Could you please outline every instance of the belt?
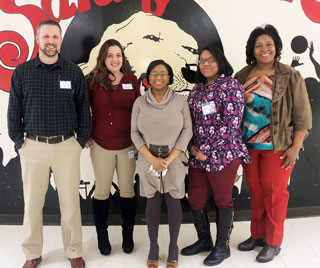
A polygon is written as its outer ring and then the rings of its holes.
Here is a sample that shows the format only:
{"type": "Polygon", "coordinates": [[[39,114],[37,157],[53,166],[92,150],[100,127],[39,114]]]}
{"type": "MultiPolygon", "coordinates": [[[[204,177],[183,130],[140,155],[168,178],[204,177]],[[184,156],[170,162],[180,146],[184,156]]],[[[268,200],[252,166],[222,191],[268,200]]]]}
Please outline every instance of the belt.
{"type": "Polygon", "coordinates": [[[36,136],[28,133],[26,136],[26,138],[40,142],[43,142],[49,144],[55,144],[60,143],[74,136],[74,134],[73,132],[66,135],[62,135],[54,137],[48,137],[36,136]]]}
{"type": "Polygon", "coordinates": [[[169,146],[167,145],[159,145],[161,146],[157,145],[149,144],[149,150],[153,156],[162,158],[166,158],[169,154],[169,146]]]}

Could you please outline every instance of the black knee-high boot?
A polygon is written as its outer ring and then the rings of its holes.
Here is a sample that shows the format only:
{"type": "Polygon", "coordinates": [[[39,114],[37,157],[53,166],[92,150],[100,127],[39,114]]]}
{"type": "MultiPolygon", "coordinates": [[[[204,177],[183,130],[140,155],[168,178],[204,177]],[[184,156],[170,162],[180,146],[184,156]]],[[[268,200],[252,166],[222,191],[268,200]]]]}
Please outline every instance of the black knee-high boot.
{"type": "Polygon", "coordinates": [[[108,232],[107,227],[108,229],[108,225],[107,223],[108,219],[109,203],[109,199],[103,200],[98,200],[94,198],[92,199],[93,205],[93,212],[96,229],[98,241],[98,247],[102,255],[109,255],[111,251],[111,246],[109,241],[108,232]]]}
{"type": "Polygon", "coordinates": [[[213,244],[211,236],[209,219],[208,218],[208,214],[205,208],[204,210],[200,210],[192,211],[193,219],[194,219],[194,223],[198,236],[198,240],[193,244],[189,246],[182,249],[181,254],[187,256],[189,256],[197,254],[202,252],[211,251],[213,248],[213,244]]]}
{"type": "Polygon", "coordinates": [[[127,253],[131,253],[134,247],[133,234],[135,220],[136,212],[135,202],[135,198],[120,198],[121,209],[122,221],[122,235],[123,239],[122,246],[124,252],[127,253]]]}
{"type": "Polygon", "coordinates": [[[219,210],[217,212],[217,238],[216,243],[214,248],[207,258],[205,259],[203,263],[208,266],[212,266],[220,264],[223,260],[231,256],[230,255],[229,241],[232,229],[233,229],[233,208],[229,208],[231,209],[227,209],[219,210]]]}

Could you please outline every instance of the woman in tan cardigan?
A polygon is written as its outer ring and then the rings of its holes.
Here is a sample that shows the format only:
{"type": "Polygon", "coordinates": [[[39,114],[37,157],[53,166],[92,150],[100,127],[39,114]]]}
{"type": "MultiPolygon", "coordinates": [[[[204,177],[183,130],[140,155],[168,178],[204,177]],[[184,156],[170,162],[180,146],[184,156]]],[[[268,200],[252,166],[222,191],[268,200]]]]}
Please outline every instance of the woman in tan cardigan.
{"type": "Polygon", "coordinates": [[[178,251],[177,240],[181,223],[182,215],[182,211],[180,201],[185,195],[185,185],[184,180],[187,168],[187,160],[185,155],[185,151],[192,135],[192,126],[189,108],[185,97],[177,94],[167,86],[173,83],[173,73],[172,69],[168,64],[161,60],[152,61],[147,70],[147,76],[148,82],[151,86],[144,96],[139,97],[135,102],[132,113],[131,128],[131,138],[139,152],[137,163],[137,169],[140,179],[140,195],[147,198],[146,216],[150,241],[150,247],[147,264],[151,268],[158,267],[159,251],[159,247],[157,242],[160,219],[162,198],[164,198],[166,202],[168,210],[168,219],[170,235],[170,243],[167,264],[167,268],[178,267],[178,251]]]}

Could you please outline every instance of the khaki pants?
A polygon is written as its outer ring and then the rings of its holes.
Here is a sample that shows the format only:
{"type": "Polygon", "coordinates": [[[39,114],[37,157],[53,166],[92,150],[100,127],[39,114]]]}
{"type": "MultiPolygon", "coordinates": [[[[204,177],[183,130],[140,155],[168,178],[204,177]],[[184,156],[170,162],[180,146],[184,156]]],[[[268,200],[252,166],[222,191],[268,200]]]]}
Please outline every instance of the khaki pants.
{"type": "Polygon", "coordinates": [[[120,196],[124,198],[131,198],[135,196],[134,189],[134,177],[136,165],[135,162],[135,158],[129,159],[128,152],[135,148],[132,146],[126,149],[118,150],[107,150],[103,148],[92,140],[93,146],[91,150],[91,158],[94,172],[95,176],[95,187],[94,198],[100,200],[104,200],[109,198],[112,182],[115,169],[117,173],[118,184],[120,191],[120,196]]]}
{"type": "Polygon", "coordinates": [[[45,198],[49,183],[50,167],[52,170],[58,193],[61,215],[61,220],[62,236],[65,253],[68,258],[74,258],[82,256],[82,240],[80,202],[79,198],[80,168],[80,155],[82,148],[74,137],[72,137],[65,141],[57,144],[48,144],[27,139],[19,151],[22,171],[23,187],[25,206],[23,226],[23,238],[22,247],[27,259],[32,259],[37,258],[42,254],[43,240],[43,225],[42,214],[45,198]]]}

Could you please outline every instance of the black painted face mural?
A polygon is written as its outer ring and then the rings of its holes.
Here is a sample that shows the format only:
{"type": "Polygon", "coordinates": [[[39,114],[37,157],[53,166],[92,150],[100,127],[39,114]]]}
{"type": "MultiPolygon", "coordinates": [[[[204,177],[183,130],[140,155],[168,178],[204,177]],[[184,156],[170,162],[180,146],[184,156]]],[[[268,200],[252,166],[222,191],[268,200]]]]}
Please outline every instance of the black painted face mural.
{"type": "Polygon", "coordinates": [[[175,76],[172,88],[177,91],[191,90],[193,86],[193,75],[192,68],[195,68],[198,56],[198,47],[202,47],[210,43],[213,43],[222,47],[219,36],[213,23],[206,13],[193,0],[177,1],[169,1],[162,16],[158,17],[148,13],[144,13],[140,8],[141,4],[141,0],[135,0],[123,3],[111,4],[105,7],[96,6],[92,3],[92,8],[87,12],[77,14],[70,25],[64,39],[61,52],[65,57],[79,64],[85,74],[89,73],[96,63],[96,58],[101,45],[106,40],[111,38],[116,39],[123,45],[131,70],[146,87],[145,75],[145,71],[149,63],[153,60],[158,59],[162,59],[169,63],[173,68],[175,76]],[[79,44],[75,48],[74,44],[79,44]],[[201,32],[198,31],[201,26],[201,32]]]}
{"type": "MultiPolygon", "coordinates": [[[[143,84],[144,74],[148,65],[152,60],[161,58],[168,62],[174,69],[175,76],[173,88],[178,91],[188,91],[192,88],[194,72],[190,69],[195,68],[199,49],[208,44],[214,44],[222,48],[220,38],[213,22],[205,11],[194,0],[177,0],[159,1],[131,0],[113,1],[102,6],[97,5],[94,0],[86,1],[79,0],[78,10],[72,20],[65,33],[61,50],[61,54],[66,58],[80,65],[83,69],[84,73],[88,73],[95,63],[95,54],[100,45],[105,39],[114,38],[119,40],[124,47],[131,69],[143,84]],[[143,12],[146,8],[150,2],[149,13],[143,12]],[[83,9],[88,9],[84,13],[83,9]]],[[[23,195],[19,157],[16,152],[12,152],[9,162],[5,164],[3,159],[4,153],[0,147],[0,200],[2,205],[0,213],[23,214],[23,195]]],[[[81,170],[82,178],[79,190],[81,197],[81,207],[85,215],[91,213],[91,202],[90,198],[94,190],[92,171],[87,172],[89,158],[88,152],[84,151],[82,155],[81,170]]],[[[50,184],[46,198],[44,214],[59,214],[58,198],[53,184],[50,184]]],[[[36,18],[40,20],[53,13],[43,10],[33,7],[34,16],[29,16],[36,28],[38,21],[31,19],[36,18]]],[[[59,14],[66,19],[74,14],[68,14],[67,1],[60,1],[60,9],[59,14]]],[[[114,196],[118,194],[117,184],[113,184],[114,196]]],[[[6,105],[2,105],[3,109],[3,115],[6,111],[6,105]]],[[[8,1],[13,13],[17,13],[8,1]]],[[[144,211],[144,205],[139,207],[144,211]]]]}
{"type": "MultiPolygon", "coordinates": [[[[198,57],[198,50],[208,44],[214,44],[222,48],[219,35],[212,21],[203,9],[194,0],[169,1],[162,15],[156,16],[150,13],[146,13],[141,10],[141,0],[131,0],[118,3],[113,3],[103,7],[95,5],[91,0],[91,9],[86,12],[76,14],[69,26],[62,45],[61,54],[66,58],[78,64],[86,75],[95,67],[97,55],[101,46],[107,39],[116,39],[123,45],[130,69],[138,78],[142,86],[147,87],[145,72],[150,62],[157,59],[163,59],[172,66],[174,73],[174,82],[171,88],[180,92],[187,92],[192,89],[198,57]]],[[[118,194],[117,185],[113,184],[115,191],[111,198],[114,199],[118,194]]],[[[157,6],[153,3],[150,10],[155,10],[157,6]]],[[[144,199],[138,199],[138,203],[142,203],[144,199]]],[[[86,202],[82,200],[82,206],[86,206],[86,202]]],[[[144,204],[139,206],[143,212],[144,204]]],[[[135,187],[138,191],[138,183],[135,187]]]]}

